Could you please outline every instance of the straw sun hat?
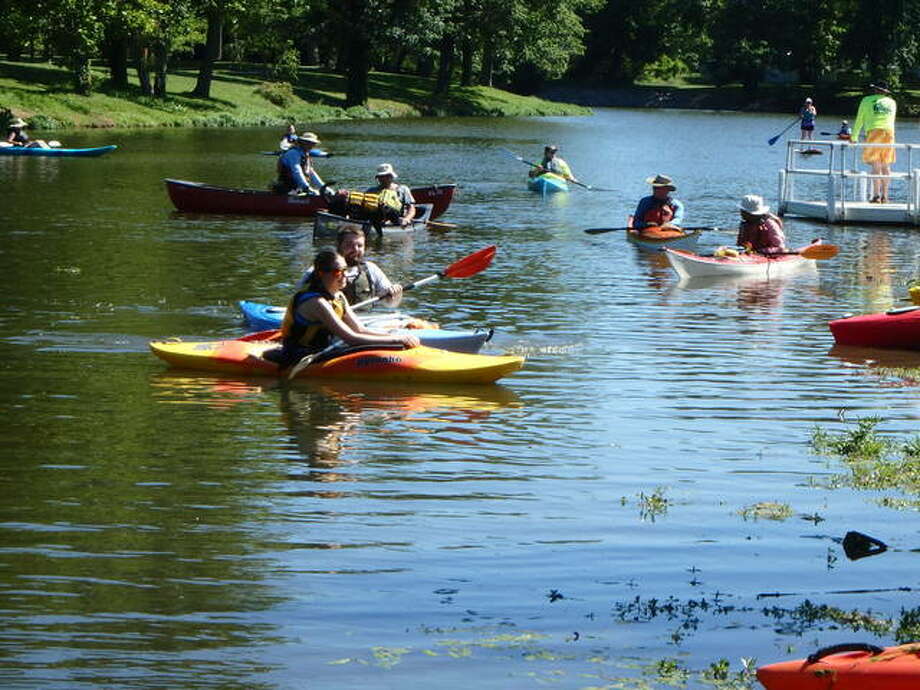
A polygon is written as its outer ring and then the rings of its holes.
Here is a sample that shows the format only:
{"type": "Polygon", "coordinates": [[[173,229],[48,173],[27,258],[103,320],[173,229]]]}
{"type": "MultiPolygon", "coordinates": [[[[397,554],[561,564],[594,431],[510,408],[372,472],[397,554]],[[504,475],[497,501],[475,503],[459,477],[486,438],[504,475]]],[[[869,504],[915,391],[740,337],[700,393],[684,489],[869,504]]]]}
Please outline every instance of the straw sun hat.
{"type": "Polygon", "coordinates": [[[17,117],[10,122],[8,126],[12,128],[24,128],[28,126],[26,122],[22,118],[17,117]]]}
{"type": "Polygon", "coordinates": [[[658,174],[654,176],[646,179],[646,183],[653,187],[664,187],[672,191],[676,191],[676,188],[673,184],[672,178],[666,175],[658,174]]]}

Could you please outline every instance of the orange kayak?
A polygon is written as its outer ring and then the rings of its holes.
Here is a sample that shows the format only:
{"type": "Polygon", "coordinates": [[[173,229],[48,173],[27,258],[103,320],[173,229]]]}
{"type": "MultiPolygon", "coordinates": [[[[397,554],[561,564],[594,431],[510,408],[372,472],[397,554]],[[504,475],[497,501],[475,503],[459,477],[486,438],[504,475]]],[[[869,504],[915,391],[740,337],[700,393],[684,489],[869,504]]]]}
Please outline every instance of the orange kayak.
{"type": "MultiPolygon", "coordinates": [[[[471,384],[491,383],[520,369],[524,361],[522,357],[506,355],[488,355],[459,353],[422,346],[409,349],[394,349],[383,346],[364,346],[330,353],[304,368],[297,376],[305,378],[316,378],[397,382],[471,384]]],[[[286,371],[279,369],[278,365],[262,355],[279,346],[278,340],[270,340],[278,331],[268,331],[233,340],[201,342],[157,341],[148,344],[152,352],[173,367],[246,376],[286,376],[286,371]]]]}
{"type": "Polygon", "coordinates": [[[920,642],[882,649],[873,645],[857,643],[836,645],[819,650],[807,658],[768,665],[757,669],[757,678],[767,690],[904,690],[920,688],[920,642]]]}

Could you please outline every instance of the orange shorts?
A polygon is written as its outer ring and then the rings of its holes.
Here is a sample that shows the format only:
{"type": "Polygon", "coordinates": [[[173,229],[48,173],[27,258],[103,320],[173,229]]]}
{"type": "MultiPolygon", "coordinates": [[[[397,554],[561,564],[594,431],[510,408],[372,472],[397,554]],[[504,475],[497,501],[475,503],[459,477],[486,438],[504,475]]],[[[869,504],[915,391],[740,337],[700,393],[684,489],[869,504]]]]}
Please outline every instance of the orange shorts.
{"type": "MultiPolygon", "coordinates": [[[[868,147],[863,150],[862,158],[864,162],[870,164],[874,163],[885,164],[890,164],[895,162],[896,158],[896,153],[894,147],[868,147]]],[[[894,132],[886,129],[872,129],[867,132],[866,143],[894,143],[894,132]]]]}

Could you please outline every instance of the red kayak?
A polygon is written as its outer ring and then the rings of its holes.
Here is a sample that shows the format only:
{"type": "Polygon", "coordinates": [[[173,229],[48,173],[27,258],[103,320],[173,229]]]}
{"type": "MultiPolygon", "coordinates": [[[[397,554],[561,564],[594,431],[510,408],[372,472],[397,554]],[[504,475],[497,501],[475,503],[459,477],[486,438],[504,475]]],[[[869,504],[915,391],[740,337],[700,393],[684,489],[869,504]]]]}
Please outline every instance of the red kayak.
{"type": "Polygon", "coordinates": [[[920,644],[914,643],[896,647],[882,648],[866,644],[843,644],[821,649],[805,659],[776,663],[757,669],[757,678],[767,690],[904,690],[920,688],[920,644]]]}
{"type": "MultiPolygon", "coordinates": [[[[231,188],[173,179],[165,179],[167,190],[171,200],[178,211],[193,213],[245,214],[287,216],[312,216],[328,207],[322,196],[292,196],[264,190],[231,188]]],[[[433,208],[430,218],[434,219],[445,213],[451,202],[456,188],[455,184],[446,184],[412,188],[412,194],[418,204],[431,204],[433,208]]]]}
{"type": "Polygon", "coordinates": [[[915,306],[892,310],[882,313],[861,315],[829,321],[829,326],[837,344],[851,346],[913,350],[920,350],[920,307],[915,306]]]}

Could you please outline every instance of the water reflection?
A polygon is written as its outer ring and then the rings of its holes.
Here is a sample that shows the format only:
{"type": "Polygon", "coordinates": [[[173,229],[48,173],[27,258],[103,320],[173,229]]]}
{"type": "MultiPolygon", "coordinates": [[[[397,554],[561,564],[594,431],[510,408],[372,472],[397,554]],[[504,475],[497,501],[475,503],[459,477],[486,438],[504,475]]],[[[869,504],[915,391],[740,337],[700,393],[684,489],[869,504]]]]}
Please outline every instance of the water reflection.
{"type": "MultiPolygon", "coordinates": [[[[433,388],[352,382],[321,383],[297,382],[283,387],[280,399],[281,416],[304,460],[315,468],[329,468],[341,464],[344,451],[359,449],[360,443],[348,443],[370,427],[377,432],[391,422],[407,423],[413,432],[423,434],[432,433],[432,425],[443,427],[447,425],[458,431],[469,433],[495,411],[510,406],[522,406],[521,401],[513,391],[502,386],[446,386],[433,388]]],[[[326,476],[319,478],[323,481],[337,481],[339,476],[326,476]]]]}
{"type": "Polygon", "coordinates": [[[835,345],[828,351],[828,355],[839,360],[845,364],[858,367],[864,374],[870,374],[879,378],[883,384],[901,386],[920,386],[920,351],[891,350],[835,345]]]}

